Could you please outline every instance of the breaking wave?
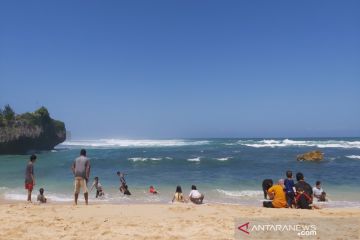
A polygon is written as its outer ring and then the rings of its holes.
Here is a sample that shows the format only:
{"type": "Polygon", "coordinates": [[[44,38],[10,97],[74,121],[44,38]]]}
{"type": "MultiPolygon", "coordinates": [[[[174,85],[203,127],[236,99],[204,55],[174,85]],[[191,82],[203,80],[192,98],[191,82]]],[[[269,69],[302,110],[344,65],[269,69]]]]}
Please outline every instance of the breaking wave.
{"type": "Polygon", "coordinates": [[[241,145],[257,148],[270,147],[272,148],[277,147],[307,147],[330,148],[360,148],[360,141],[349,141],[331,140],[327,140],[323,141],[319,140],[313,140],[308,141],[300,140],[289,140],[291,139],[277,140],[270,139],[268,140],[239,140],[237,143],[241,145]]]}
{"type": "Polygon", "coordinates": [[[216,158],[216,160],[221,161],[226,161],[232,158],[233,157],[224,157],[222,158],[216,158]]]}
{"type": "Polygon", "coordinates": [[[249,190],[237,191],[229,191],[220,189],[216,189],[216,191],[224,195],[231,197],[256,197],[264,195],[262,191],[249,190]]]}
{"type": "MultiPolygon", "coordinates": [[[[69,202],[73,201],[73,199],[71,195],[66,196],[68,195],[54,194],[46,194],[46,198],[51,201],[58,202],[69,202]]],[[[14,192],[10,193],[6,193],[4,194],[4,198],[8,200],[23,201],[25,201],[27,198],[27,194],[17,193],[14,192]]],[[[33,194],[32,197],[32,199],[36,201],[36,198],[37,196],[33,194]]]]}
{"type": "Polygon", "coordinates": [[[195,157],[197,158],[191,158],[187,159],[187,161],[194,162],[200,162],[200,157],[195,157]]]}
{"type": "Polygon", "coordinates": [[[90,147],[99,147],[103,148],[110,147],[168,147],[189,146],[194,146],[205,145],[210,143],[210,141],[202,140],[182,140],[178,139],[170,140],[136,140],[114,139],[101,139],[97,140],[88,140],[66,141],[59,146],[90,147]]]}
{"type": "Polygon", "coordinates": [[[360,159],[360,156],[358,155],[350,155],[345,157],[348,157],[346,158],[355,159],[360,159]]]}
{"type": "Polygon", "coordinates": [[[138,157],[132,157],[134,158],[129,158],[127,159],[134,162],[141,161],[141,162],[148,161],[159,161],[163,159],[161,158],[146,158],[138,157]]]}

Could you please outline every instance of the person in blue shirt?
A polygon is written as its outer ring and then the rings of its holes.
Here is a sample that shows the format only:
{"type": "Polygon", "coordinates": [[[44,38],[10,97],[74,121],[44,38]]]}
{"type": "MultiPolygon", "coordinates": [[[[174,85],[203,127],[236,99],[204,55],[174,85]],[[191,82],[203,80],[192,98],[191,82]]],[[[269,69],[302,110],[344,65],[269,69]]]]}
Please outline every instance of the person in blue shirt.
{"type": "Polygon", "coordinates": [[[295,193],[294,190],[294,185],[295,187],[294,181],[292,175],[292,171],[288,170],[286,173],[287,180],[286,178],[284,182],[286,195],[287,203],[288,207],[291,208],[294,202],[295,193]]]}

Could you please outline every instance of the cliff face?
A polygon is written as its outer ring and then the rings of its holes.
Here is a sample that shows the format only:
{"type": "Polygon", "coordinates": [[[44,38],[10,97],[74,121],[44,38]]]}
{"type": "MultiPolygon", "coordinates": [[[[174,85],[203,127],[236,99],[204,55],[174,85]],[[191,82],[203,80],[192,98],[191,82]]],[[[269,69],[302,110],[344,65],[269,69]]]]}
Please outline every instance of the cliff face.
{"type": "Polygon", "coordinates": [[[14,118],[6,121],[4,119],[0,124],[0,154],[25,154],[34,151],[51,150],[57,145],[66,140],[66,132],[65,125],[63,122],[52,119],[49,114],[46,108],[42,107],[33,113],[27,113],[14,116],[14,118]]]}

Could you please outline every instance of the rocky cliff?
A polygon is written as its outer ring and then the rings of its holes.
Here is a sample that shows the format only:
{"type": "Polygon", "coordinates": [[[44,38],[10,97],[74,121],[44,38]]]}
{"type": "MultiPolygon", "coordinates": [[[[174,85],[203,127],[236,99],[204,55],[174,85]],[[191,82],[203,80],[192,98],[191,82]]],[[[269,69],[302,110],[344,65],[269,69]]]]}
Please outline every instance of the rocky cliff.
{"type": "Polygon", "coordinates": [[[50,150],[60,143],[66,140],[66,133],[65,124],[60,121],[52,119],[49,114],[47,109],[43,107],[32,113],[25,113],[20,115],[16,115],[9,106],[6,106],[4,111],[1,111],[0,120],[0,154],[25,154],[30,152],[46,150],[50,150]]]}

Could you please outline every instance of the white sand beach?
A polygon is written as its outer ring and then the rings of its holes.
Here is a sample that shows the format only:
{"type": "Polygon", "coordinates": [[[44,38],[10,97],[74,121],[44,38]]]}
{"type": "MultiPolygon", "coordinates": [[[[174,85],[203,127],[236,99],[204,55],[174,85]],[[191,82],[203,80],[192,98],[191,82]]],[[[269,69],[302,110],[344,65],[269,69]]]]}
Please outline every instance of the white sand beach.
{"type": "MultiPolygon", "coordinates": [[[[291,215],[295,218],[318,217],[321,228],[321,220],[329,217],[338,219],[340,225],[343,218],[354,217],[360,220],[360,208],[338,208],[315,210],[278,209],[267,209],[259,207],[251,207],[235,205],[227,205],[207,204],[203,205],[183,204],[139,204],[125,205],[95,204],[74,206],[70,204],[50,204],[2,203],[0,207],[0,239],[9,240],[32,239],[62,239],[67,240],[94,239],[234,239],[236,226],[234,219],[248,217],[265,217],[280,220],[291,215]]],[[[360,226],[358,221],[358,229],[348,232],[339,239],[356,239],[360,237],[358,230],[360,226]]],[[[333,233],[336,234],[336,229],[332,229],[333,233]]]]}

